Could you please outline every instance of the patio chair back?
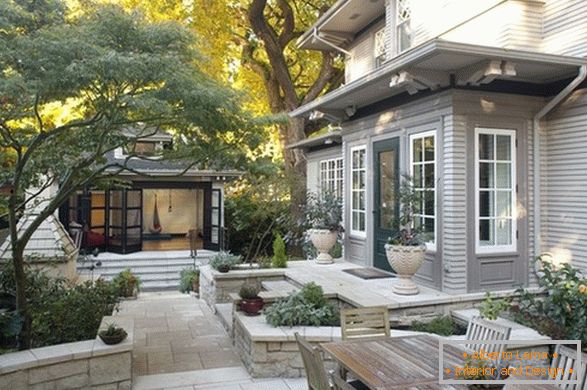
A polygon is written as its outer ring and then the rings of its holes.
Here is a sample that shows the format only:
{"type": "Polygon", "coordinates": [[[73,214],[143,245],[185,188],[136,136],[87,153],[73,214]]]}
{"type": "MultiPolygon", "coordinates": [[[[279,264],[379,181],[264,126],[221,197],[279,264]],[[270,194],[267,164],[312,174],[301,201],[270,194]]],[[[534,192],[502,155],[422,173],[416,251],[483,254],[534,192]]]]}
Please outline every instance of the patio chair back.
{"type": "Polygon", "coordinates": [[[74,222],[70,222],[69,233],[73,241],[76,248],[80,250],[81,246],[83,236],[83,232],[82,225],[78,224],[74,222]]]}
{"type": "MultiPolygon", "coordinates": [[[[487,341],[492,341],[509,340],[511,331],[512,328],[491,322],[480,317],[473,317],[469,322],[466,334],[466,340],[487,341]]],[[[478,352],[482,350],[488,353],[499,352],[499,357],[495,361],[498,372],[501,367],[501,362],[502,352],[506,349],[506,344],[497,344],[490,343],[486,344],[465,344],[466,348],[478,352]]]]}
{"type": "Polygon", "coordinates": [[[340,376],[337,372],[331,372],[330,375],[330,379],[331,377],[334,389],[335,390],[356,390],[356,388],[354,387],[340,376]]]}
{"type": "Polygon", "coordinates": [[[296,340],[301,354],[303,363],[306,373],[309,390],[329,390],[330,386],[327,373],[322,356],[321,352],[318,347],[313,346],[297,333],[295,333],[296,340]]]}
{"type": "Polygon", "coordinates": [[[343,340],[370,337],[390,337],[390,326],[388,309],[384,306],[378,306],[376,307],[369,307],[350,309],[345,309],[341,310],[341,331],[343,340]]]}
{"type": "Polygon", "coordinates": [[[581,359],[581,367],[578,367],[577,354],[577,349],[571,348],[561,345],[557,345],[555,352],[557,357],[552,359],[551,368],[563,368],[563,372],[557,374],[556,379],[559,380],[572,380],[573,374],[569,373],[569,369],[573,369],[574,373],[576,373],[578,380],[578,385],[564,384],[560,384],[559,387],[566,390],[587,390],[587,354],[582,352],[581,359]]]}

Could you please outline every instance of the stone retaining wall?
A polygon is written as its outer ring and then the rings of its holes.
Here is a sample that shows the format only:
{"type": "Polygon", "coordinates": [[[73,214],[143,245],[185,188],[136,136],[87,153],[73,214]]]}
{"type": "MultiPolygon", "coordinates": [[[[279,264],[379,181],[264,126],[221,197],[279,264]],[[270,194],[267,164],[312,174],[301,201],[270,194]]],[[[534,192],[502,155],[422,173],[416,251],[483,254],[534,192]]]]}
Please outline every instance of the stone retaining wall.
{"type": "MultiPolygon", "coordinates": [[[[99,339],[63,344],[0,355],[0,389],[93,389],[116,390],[130,390],[132,386],[131,368],[132,364],[133,328],[135,323],[130,319],[115,318],[117,325],[123,327],[128,333],[128,338],[121,343],[111,346],[105,344],[99,339]]],[[[101,328],[114,319],[111,317],[104,317],[101,328]]]]}
{"type": "Polygon", "coordinates": [[[254,284],[259,284],[263,281],[285,280],[285,269],[244,269],[232,270],[227,273],[221,273],[208,266],[202,266],[200,269],[200,296],[210,307],[214,308],[214,305],[220,303],[231,303],[230,293],[238,293],[241,287],[247,283],[254,284]]]}

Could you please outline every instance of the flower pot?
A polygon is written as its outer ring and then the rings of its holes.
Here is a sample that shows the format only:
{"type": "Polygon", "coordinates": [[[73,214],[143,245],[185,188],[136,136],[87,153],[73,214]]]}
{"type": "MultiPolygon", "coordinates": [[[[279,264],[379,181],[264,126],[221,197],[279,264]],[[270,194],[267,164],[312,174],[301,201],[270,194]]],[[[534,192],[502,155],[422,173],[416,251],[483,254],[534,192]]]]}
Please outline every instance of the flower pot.
{"type": "Polygon", "coordinates": [[[127,335],[126,331],[122,330],[121,331],[113,335],[108,335],[103,332],[99,332],[99,336],[102,341],[106,344],[108,345],[112,345],[117,344],[123,341],[127,336],[127,335]]]}
{"type": "Polygon", "coordinates": [[[264,305],[264,302],[262,298],[258,297],[257,298],[249,299],[243,299],[240,305],[241,309],[246,315],[253,316],[259,315],[259,313],[262,309],[264,305]]]}
{"type": "Polygon", "coordinates": [[[229,265],[220,265],[218,268],[218,272],[223,273],[228,273],[230,270],[231,266],[229,265]]]}
{"type": "Polygon", "coordinates": [[[199,294],[199,280],[193,280],[192,283],[192,292],[199,294]]]}
{"type": "Polygon", "coordinates": [[[332,264],[333,262],[332,256],[329,253],[337,241],[338,233],[337,231],[331,231],[327,229],[312,229],[308,231],[311,242],[319,253],[316,259],[316,264],[332,264]]]}
{"type": "Polygon", "coordinates": [[[412,246],[394,245],[386,244],[385,247],[388,262],[397,275],[399,279],[396,284],[391,288],[393,292],[400,295],[414,295],[419,293],[419,290],[417,286],[412,280],[412,278],[422,265],[424,259],[426,248],[425,246],[412,246]]]}

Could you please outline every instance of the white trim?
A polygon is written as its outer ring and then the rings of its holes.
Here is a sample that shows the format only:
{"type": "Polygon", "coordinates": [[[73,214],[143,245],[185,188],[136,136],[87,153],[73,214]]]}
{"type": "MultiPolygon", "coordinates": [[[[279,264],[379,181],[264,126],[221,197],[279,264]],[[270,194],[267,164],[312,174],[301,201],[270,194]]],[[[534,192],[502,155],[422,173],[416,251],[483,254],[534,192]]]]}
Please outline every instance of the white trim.
{"type": "Polygon", "coordinates": [[[395,15],[394,28],[393,32],[395,36],[395,54],[398,55],[408,50],[413,47],[413,32],[410,32],[410,41],[408,47],[401,49],[401,38],[400,29],[404,24],[408,24],[411,29],[412,23],[412,19],[411,0],[404,0],[407,4],[407,8],[409,9],[410,13],[409,19],[403,20],[405,21],[400,21],[400,4],[401,0],[395,0],[395,15]]]}
{"type": "Polygon", "coordinates": [[[387,28],[385,25],[375,30],[372,35],[373,43],[373,50],[372,54],[373,56],[373,68],[375,69],[381,67],[385,63],[389,56],[389,51],[386,45],[386,32],[387,28]],[[377,39],[380,34],[382,35],[383,43],[383,53],[380,53],[378,57],[377,53],[377,39]],[[378,64],[376,60],[380,57],[383,57],[383,60],[378,64]]]}
{"type": "Polygon", "coordinates": [[[413,177],[414,173],[413,168],[414,167],[413,160],[413,140],[426,138],[432,136],[434,141],[434,189],[433,187],[434,195],[434,242],[426,242],[427,251],[436,252],[437,246],[436,244],[438,239],[438,188],[437,184],[438,180],[438,152],[437,131],[435,130],[426,131],[417,133],[413,133],[409,135],[409,159],[408,163],[410,176],[413,177]]]}
{"type": "Polygon", "coordinates": [[[368,205],[367,186],[368,179],[367,175],[368,171],[368,164],[367,145],[362,145],[358,146],[350,147],[350,159],[349,170],[350,174],[349,187],[350,193],[349,212],[349,230],[351,236],[356,237],[365,238],[367,234],[368,219],[367,214],[368,205]],[[353,208],[354,204],[353,190],[353,175],[354,171],[363,172],[365,176],[363,192],[364,192],[364,210],[356,209],[353,208]],[[365,223],[363,231],[353,229],[353,212],[363,212],[365,223]],[[353,154],[358,151],[364,151],[364,167],[355,170],[353,154]]]}
{"type": "MultiPolygon", "coordinates": [[[[500,253],[509,253],[517,251],[517,240],[516,236],[517,226],[517,195],[516,191],[517,181],[517,163],[516,130],[488,128],[477,127],[475,130],[475,141],[474,145],[475,161],[474,165],[475,173],[475,249],[477,254],[500,253]],[[479,196],[480,190],[479,165],[481,161],[489,161],[494,163],[501,162],[511,163],[511,218],[511,245],[503,245],[481,246],[479,234],[480,221],[479,212],[480,214],[479,196]],[[510,136],[511,160],[498,160],[494,158],[490,160],[479,160],[479,134],[502,135],[510,136]]],[[[494,181],[497,181],[497,169],[494,172],[494,181]]],[[[496,195],[493,202],[497,202],[496,195]]],[[[494,205],[494,213],[497,211],[494,205]]],[[[495,147],[493,152],[496,153],[495,147]]],[[[495,217],[490,218],[495,220],[495,217]]]]}

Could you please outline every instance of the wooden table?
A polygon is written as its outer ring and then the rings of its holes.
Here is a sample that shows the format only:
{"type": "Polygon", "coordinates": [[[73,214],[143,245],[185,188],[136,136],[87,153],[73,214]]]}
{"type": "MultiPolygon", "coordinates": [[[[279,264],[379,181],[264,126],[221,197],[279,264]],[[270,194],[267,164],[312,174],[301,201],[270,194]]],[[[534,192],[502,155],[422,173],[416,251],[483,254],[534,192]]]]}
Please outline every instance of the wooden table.
{"type": "MultiPolygon", "coordinates": [[[[355,378],[360,380],[371,389],[376,390],[401,389],[420,389],[424,390],[443,389],[467,389],[467,385],[439,385],[439,340],[429,335],[420,335],[400,338],[385,338],[326,343],[321,345],[325,352],[331,356],[355,378]]],[[[443,345],[445,367],[452,367],[463,364],[463,350],[451,345],[443,345]]]]}

